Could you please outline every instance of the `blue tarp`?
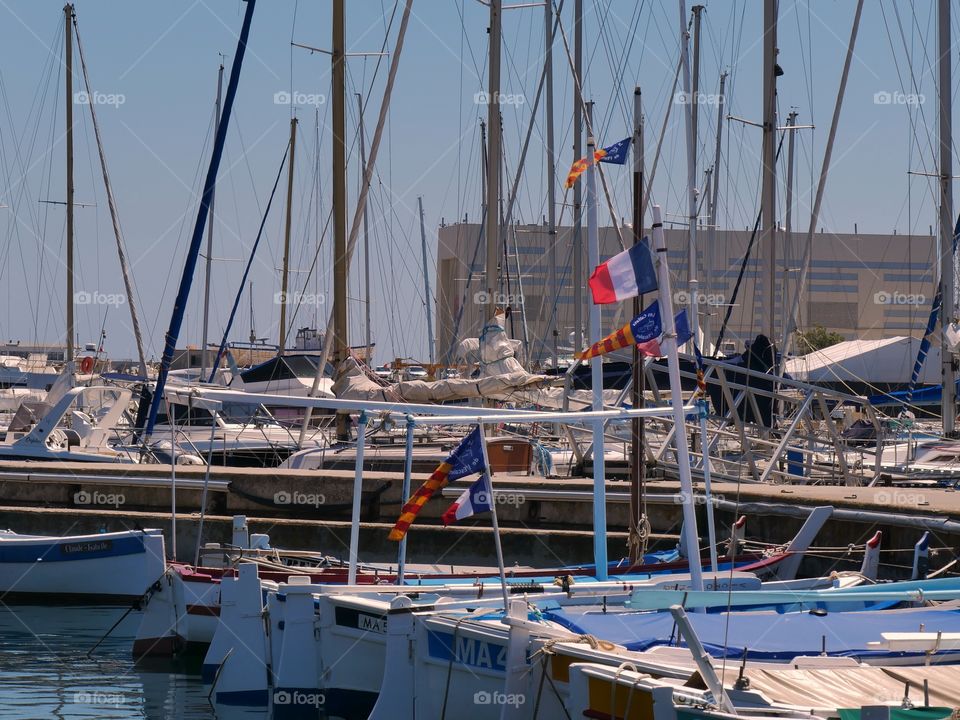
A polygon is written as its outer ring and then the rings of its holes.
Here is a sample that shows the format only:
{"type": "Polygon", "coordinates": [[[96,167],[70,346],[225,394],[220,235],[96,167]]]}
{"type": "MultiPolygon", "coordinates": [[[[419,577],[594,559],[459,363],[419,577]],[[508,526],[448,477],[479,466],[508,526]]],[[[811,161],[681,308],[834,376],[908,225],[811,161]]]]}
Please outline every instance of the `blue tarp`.
{"type": "MultiPolygon", "coordinates": [[[[742,658],[746,647],[748,659],[786,661],[800,655],[819,655],[824,648],[828,655],[878,659],[910,657],[923,654],[892,652],[867,648],[869,642],[880,641],[882,632],[917,632],[922,626],[926,632],[960,632],[960,611],[919,608],[917,609],[869,611],[817,615],[806,612],[781,614],[774,612],[688,613],[689,618],[706,651],[715,657],[742,658]]],[[[658,646],[677,645],[677,630],[670,612],[578,612],[576,607],[545,611],[544,618],[558,623],[579,634],[588,634],[623,645],[630,650],[642,651],[658,646]]],[[[960,662],[960,652],[938,654],[939,661],[960,662]]]]}

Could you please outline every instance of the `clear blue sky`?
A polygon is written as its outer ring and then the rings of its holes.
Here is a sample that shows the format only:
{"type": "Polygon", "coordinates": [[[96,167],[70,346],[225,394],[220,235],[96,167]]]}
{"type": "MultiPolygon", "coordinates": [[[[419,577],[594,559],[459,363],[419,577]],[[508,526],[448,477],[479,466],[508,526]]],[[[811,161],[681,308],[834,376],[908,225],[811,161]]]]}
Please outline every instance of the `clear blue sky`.
{"type": "MultiPolygon", "coordinates": [[[[236,0],[155,3],[79,0],[77,14],[104,139],[150,355],[159,356],[209,154],[219,52],[232,58],[245,4],[236,0]]],[[[426,352],[416,197],[423,195],[431,259],[439,220],[479,216],[478,123],[486,110],[474,100],[486,77],[486,10],[477,0],[416,0],[370,202],[373,330],[380,360],[426,352]]],[[[320,230],[329,211],[330,149],[329,57],[291,48],[290,41],[330,48],[330,1],[259,0],[218,188],[211,338],[219,339],[287,141],[291,106],[275,103],[275,94],[293,91],[302,99],[294,197],[293,288],[312,296],[329,290],[330,238],[322,240],[317,281],[303,287],[319,234],[314,198],[319,165],[320,230]],[[314,127],[318,114],[321,139],[318,157],[314,127]]],[[[0,299],[0,337],[30,341],[62,342],[64,330],[64,208],[38,201],[64,198],[62,3],[0,1],[0,203],[0,299]]],[[[865,8],[821,224],[841,231],[924,232],[935,219],[929,181],[907,177],[907,170],[933,170],[936,135],[935,4],[870,0],[865,8]],[[877,104],[874,94],[886,92],[892,102],[877,104]]],[[[629,135],[628,115],[634,84],[644,88],[648,163],[661,127],[678,56],[679,11],[676,2],[586,0],[586,96],[595,100],[599,142],[609,144],[629,135]]],[[[800,122],[818,126],[798,137],[797,223],[806,226],[855,5],[853,1],[784,2],[780,6],[780,118],[796,105],[800,122]]],[[[76,308],[81,342],[94,341],[105,322],[111,356],[128,358],[135,351],[126,307],[111,301],[123,291],[87,108],[76,104],[76,201],[97,206],[77,209],[78,288],[95,301],[76,308]]],[[[759,121],[762,4],[756,0],[705,3],[701,92],[716,94],[720,69],[730,70],[728,113],[759,121]]],[[[508,175],[513,177],[542,64],[543,10],[523,9],[505,13],[503,91],[525,100],[503,107],[508,175]]],[[[724,227],[746,227],[757,211],[760,134],[756,129],[727,122],[720,222],[724,227]]],[[[277,195],[252,275],[256,334],[276,341],[285,178],[277,195]]],[[[675,104],[667,130],[653,196],[667,215],[684,212],[684,117],[675,104]]],[[[367,133],[373,132],[386,72],[386,59],[355,57],[348,60],[348,136],[356,138],[355,92],[369,93],[367,133]]],[[[369,52],[381,49],[394,1],[348,2],[348,51],[369,52]]],[[[540,111],[515,214],[523,222],[538,222],[545,212],[543,119],[540,111]]],[[[570,73],[562,40],[555,49],[558,168],[561,179],[572,158],[570,73]]],[[[701,107],[699,171],[712,163],[717,108],[701,107]]],[[[200,341],[203,275],[198,271],[181,344],[200,341]]],[[[610,170],[619,215],[629,215],[627,170],[610,170]]],[[[318,302],[299,311],[298,326],[323,322],[330,305],[318,302]]],[[[246,293],[231,340],[246,340],[251,323],[246,293]]],[[[357,148],[350,147],[350,219],[357,190],[357,148]]],[[[352,340],[362,340],[362,306],[351,305],[352,340]]],[[[566,0],[562,18],[570,43],[573,0],[566,0]]],[[[350,297],[363,297],[356,264],[350,297]]],[[[399,9],[388,42],[392,49],[399,21],[399,9]]],[[[78,66],[75,90],[83,90],[78,66]]]]}

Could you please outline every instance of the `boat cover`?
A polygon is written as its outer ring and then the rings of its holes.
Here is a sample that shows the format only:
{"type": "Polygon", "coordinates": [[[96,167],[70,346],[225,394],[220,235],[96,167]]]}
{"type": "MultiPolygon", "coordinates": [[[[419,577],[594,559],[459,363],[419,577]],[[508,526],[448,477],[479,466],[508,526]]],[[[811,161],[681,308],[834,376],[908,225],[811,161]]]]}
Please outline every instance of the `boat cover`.
{"type": "MultiPolygon", "coordinates": [[[[865,662],[917,657],[923,653],[908,653],[869,648],[867,643],[881,641],[881,632],[916,632],[922,625],[926,632],[960,632],[960,611],[954,609],[912,608],[907,609],[818,614],[806,612],[787,613],[746,611],[726,613],[688,613],[689,618],[706,651],[713,656],[741,659],[745,651],[749,660],[788,661],[799,655],[819,655],[824,648],[828,655],[856,657],[865,662]],[[736,641],[728,646],[727,637],[736,641]]],[[[547,610],[543,616],[579,634],[589,634],[640,651],[663,645],[677,644],[677,628],[669,612],[604,612],[580,609],[573,607],[547,610]]],[[[935,656],[942,661],[960,662],[960,652],[944,652],[935,656]]]]}

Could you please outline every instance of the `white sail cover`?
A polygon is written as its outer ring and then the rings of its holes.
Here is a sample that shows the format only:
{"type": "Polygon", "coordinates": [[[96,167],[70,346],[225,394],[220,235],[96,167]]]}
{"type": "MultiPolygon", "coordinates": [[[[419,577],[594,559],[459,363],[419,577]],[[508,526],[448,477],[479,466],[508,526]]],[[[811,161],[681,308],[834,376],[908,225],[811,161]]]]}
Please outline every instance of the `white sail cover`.
{"type": "MultiPolygon", "coordinates": [[[[785,365],[786,372],[796,380],[813,383],[844,382],[866,382],[874,384],[901,384],[909,382],[921,340],[904,336],[897,336],[875,340],[856,340],[846,341],[797,357],[788,359],[785,365]]],[[[919,381],[920,385],[940,383],[940,349],[935,341],[929,350],[919,381]]]]}
{"type": "Polygon", "coordinates": [[[479,355],[480,373],[479,378],[462,378],[431,381],[407,381],[383,385],[369,375],[351,358],[341,364],[333,390],[337,397],[343,399],[378,400],[393,402],[426,403],[482,398],[508,401],[517,399],[517,392],[541,387],[558,379],[552,377],[528,373],[517,358],[517,343],[506,335],[504,314],[499,311],[492,320],[484,327],[480,338],[475,340],[476,345],[472,347],[470,342],[461,343],[461,351],[468,353],[474,348],[479,355]]]}

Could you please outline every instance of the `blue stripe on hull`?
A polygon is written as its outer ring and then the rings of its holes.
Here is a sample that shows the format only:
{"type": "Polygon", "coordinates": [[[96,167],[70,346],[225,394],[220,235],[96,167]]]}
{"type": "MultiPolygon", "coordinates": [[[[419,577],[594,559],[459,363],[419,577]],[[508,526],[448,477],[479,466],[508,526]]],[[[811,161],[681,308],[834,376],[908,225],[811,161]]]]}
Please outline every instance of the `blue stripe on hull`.
{"type": "Polygon", "coordinates": [[[99,539],[92,536],[88,539],[80,540],[59,539],[55,541],[31,544],[0,541],[0,564],[5,563],[61,562],[115,557],[145,553],[143,536],[130,536],[118,538],[108,538],[99,539]]]}

